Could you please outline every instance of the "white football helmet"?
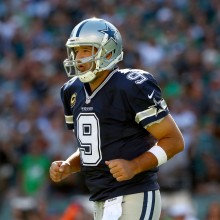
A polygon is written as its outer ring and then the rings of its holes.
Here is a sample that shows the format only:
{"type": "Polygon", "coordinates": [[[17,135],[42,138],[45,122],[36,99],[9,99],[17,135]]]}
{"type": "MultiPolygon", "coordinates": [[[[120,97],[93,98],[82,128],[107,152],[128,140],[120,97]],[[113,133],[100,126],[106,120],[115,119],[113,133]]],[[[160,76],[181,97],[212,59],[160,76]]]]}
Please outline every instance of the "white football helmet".
{"type": "Polygon", "coordinates": [[[113,69],[114,66],[123,59],[122,42],[121,36],[119,32],[115,26],[103,19],[92,18],[83,21],[76,25],[72,31],[70,36],[66,44],[67,50],[68,58],[64,60],[64,67],[67,74],[70,77],[77,75],[82,82],[89,82],[96,78],[96,73],[104,70],[108,70],[113,69]],[[73,48],[81,46],[93,46],[93,52],[92,56],[78,60],[76,60],[73,48]],[[81,73],[77,67],[77,62],[85,63],[90,62],[94,62],[95,66],[95,71],[93,67],[92,67],[87,71],[81,73]],[[109,59],[105,58],[110,54],[112,55],[109,59]],[[94,53],[96,47],[98,51],[94,53]]]}

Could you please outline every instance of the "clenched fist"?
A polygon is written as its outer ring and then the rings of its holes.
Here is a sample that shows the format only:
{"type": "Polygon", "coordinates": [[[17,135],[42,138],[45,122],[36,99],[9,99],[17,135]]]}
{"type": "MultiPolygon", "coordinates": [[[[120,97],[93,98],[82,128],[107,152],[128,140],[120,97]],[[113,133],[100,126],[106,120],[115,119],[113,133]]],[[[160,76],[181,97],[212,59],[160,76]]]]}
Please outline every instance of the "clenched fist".
{"type": "Polygon", "coordinates": [[[70,163],[69,163],[65,161],[54,161],[51,165],[49,172],[50,172],[50,178],[55,182],[59,182],[71,174],[72,172],[71,168],[70,163]]]}
{"type": "Polygon", "coordinates": [[[137,174],[136,169],[136,164],[134,162],[122,159],[116,159],[108,161],[104,162],[107,164],[110,169],[110,172],[117,181],[119,182],[131,179],[137,174]]]}

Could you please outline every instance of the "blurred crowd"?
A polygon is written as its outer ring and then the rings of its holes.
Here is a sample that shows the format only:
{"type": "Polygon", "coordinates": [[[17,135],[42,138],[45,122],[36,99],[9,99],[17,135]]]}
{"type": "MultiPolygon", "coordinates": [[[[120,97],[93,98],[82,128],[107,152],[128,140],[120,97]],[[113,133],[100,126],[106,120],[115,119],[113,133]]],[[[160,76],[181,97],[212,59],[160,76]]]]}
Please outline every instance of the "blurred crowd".
{"type": "Polygon", "coordinates": [[[220,0],[214,0],[102,0],[0,0],[0,7],[0,187],[0,219],[5,220],[71,220],[92,220],[91,209],[92,204],[86,202],[89,196],[81,174],[71,176],[61,183],[52,183],[49,178],[48,171],[51,162],[60,159],[64,159],[76,150],[76,141],[72,132],[68,131],[65,126],[63,111],[60,98],[60,87],[68,80],[63,67],[63,60],[67,57],[65,44],[73,27],[83,19],[94,17],[103,18],[113,23],[120,30],[124,44],[124,60],[120,64],[121,68],[134,68],[143,69],[153,74],[159,83],[172,114],[184,136],[186,146],[185,150],[161,167],[159,177],[163,202],[163,211],[160,220],[220,220],[220,58],[220,0]]]}

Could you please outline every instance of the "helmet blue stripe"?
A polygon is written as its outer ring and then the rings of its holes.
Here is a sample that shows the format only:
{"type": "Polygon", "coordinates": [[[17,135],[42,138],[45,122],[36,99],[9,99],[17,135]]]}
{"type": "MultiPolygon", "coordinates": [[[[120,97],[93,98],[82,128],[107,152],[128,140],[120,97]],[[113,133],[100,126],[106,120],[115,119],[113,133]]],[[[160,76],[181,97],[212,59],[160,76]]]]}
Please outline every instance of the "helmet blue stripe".
{"type": "Polygon", "coordinates": [[[76,35],[76,37],[79,37],[80,32],[82,28],[88,21],[86,21],[82,23],[78,29],[76,35]]]}

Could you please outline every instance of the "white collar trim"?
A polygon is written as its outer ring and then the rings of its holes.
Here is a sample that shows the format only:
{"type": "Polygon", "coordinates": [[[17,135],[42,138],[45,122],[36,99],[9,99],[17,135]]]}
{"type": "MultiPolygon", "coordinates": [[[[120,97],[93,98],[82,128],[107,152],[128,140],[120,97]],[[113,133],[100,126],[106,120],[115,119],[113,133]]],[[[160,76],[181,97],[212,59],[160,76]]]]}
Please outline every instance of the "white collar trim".
{"type": "Polygon", "coordinates": [[[95,90],[91,95],[92,96],[89,96],[85,88],[85,87],[84,85],[84,89],[86,96],[86,104],[89,104],[92,98],[101,90],[110,79],[114,74],[114,73],[118,71],[118,67],[117,69],[113,70],[106,78],[95,90]]]}

